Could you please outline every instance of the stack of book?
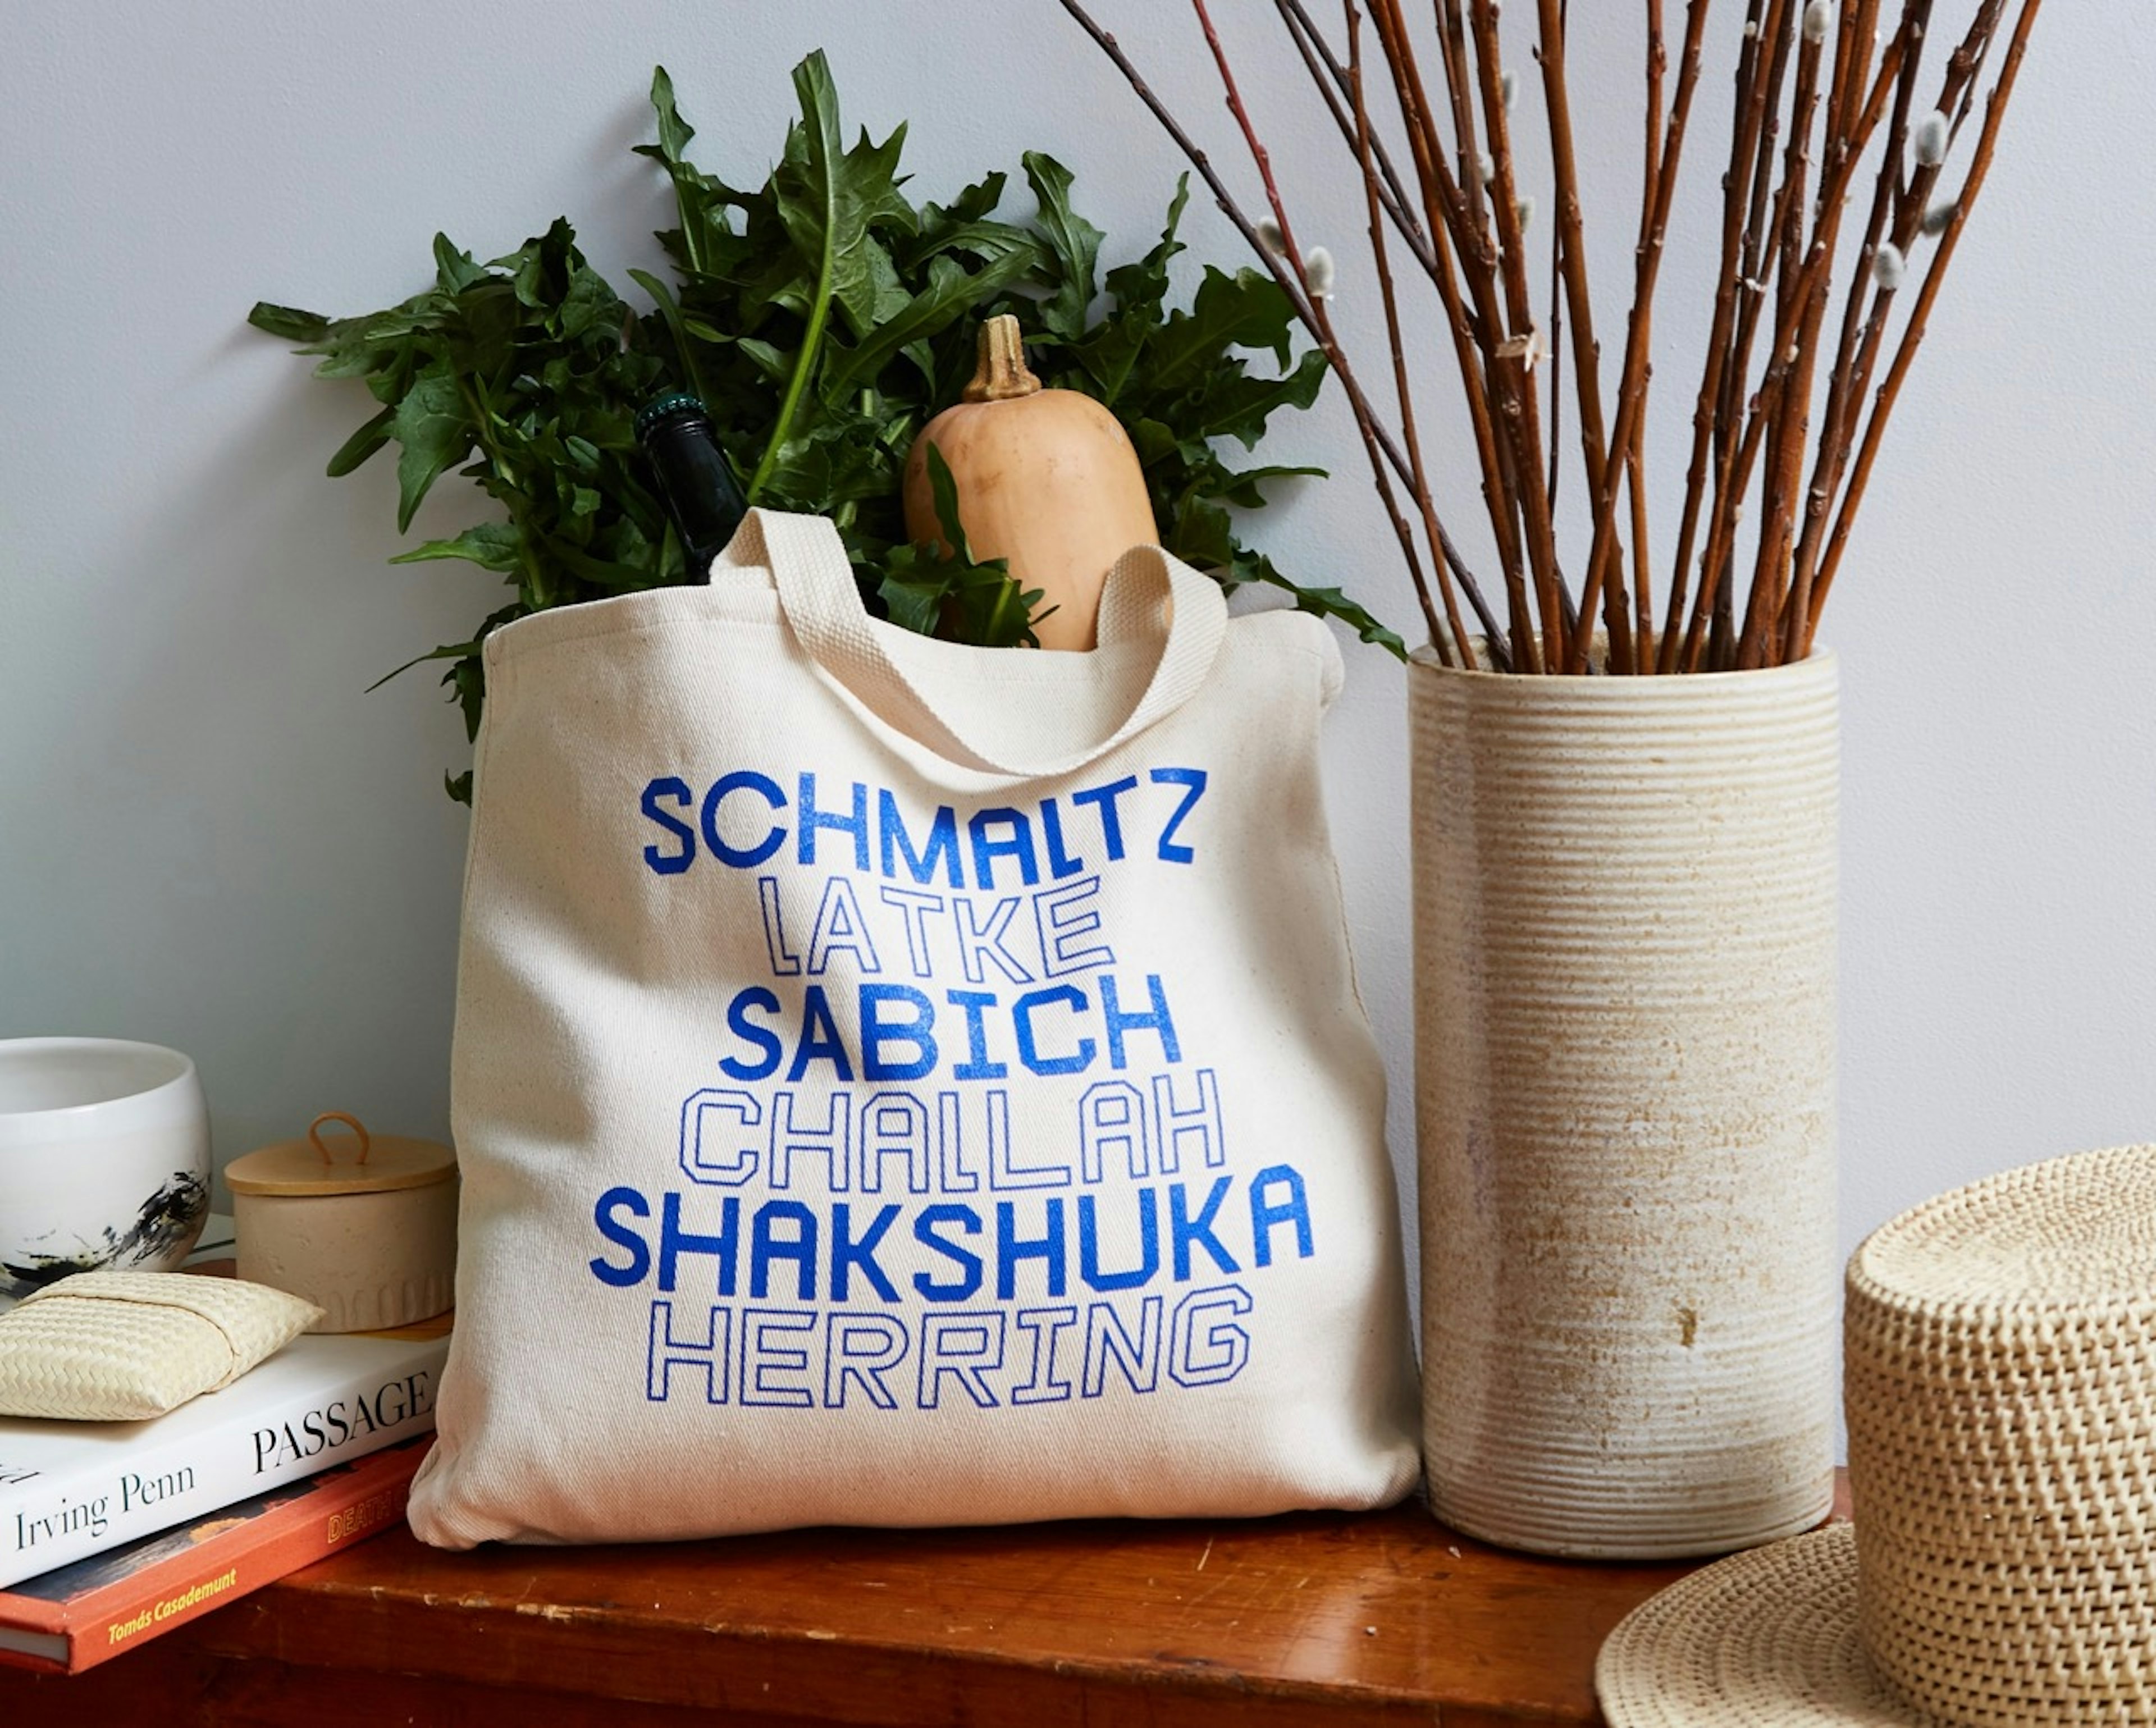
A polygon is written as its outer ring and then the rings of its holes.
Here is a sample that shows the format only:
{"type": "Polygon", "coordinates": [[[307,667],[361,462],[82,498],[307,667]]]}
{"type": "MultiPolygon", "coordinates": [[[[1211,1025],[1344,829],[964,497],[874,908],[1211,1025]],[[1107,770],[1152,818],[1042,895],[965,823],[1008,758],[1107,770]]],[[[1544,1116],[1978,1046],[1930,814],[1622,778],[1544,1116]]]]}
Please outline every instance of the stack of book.
{"type": "MultiPolygon", "coordinates": [[[[376,1334],[304,1335],[232,1384],[151,1421],[113,1423],[0,1418],[0,1662],[58,1672],[79,1672],[402,1520],[407,1489],[427,1446],[451,1321],[448,1316],[376,1334]]],[[[190,1269],[214,1273],[232,1252],[228,1220],[213,1218],[190,1269]]]]}

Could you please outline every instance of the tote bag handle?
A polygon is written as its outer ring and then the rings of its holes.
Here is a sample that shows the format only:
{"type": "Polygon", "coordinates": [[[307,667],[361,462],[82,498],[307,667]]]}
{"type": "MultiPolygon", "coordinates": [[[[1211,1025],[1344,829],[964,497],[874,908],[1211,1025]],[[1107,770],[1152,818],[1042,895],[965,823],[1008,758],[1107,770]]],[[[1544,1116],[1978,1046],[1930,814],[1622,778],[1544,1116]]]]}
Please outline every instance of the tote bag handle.
{"type": "MultiPolygon", "coordinates": [[[[1060,751],[1038,723],[1039,705],[1019,703],[999,718],[990,738],[939,702],[931,653],[903,664],[889,644],[900,628],[869,618],[836,526],[823,517],[757,509],[750,510],[735,536],[714,562],[714,570],[767,568],[788,623],[809,657],[874,715],[947,760],[997,775],[1042,778],[1075,770],[1106,754],[1183,705],[1203,684],[1223,639],[1227,613],[1219,586],[1155,546],[1133,547],[1111,569],[1102,592],[1098,636],[1101,649],[1157,640],[1161,649],[1145,690],[1129,713],[1108,736],[1060,751]]],[[[937,644],[950,654],[998,653],[1003,650],[961,650],[937,644]]]]}

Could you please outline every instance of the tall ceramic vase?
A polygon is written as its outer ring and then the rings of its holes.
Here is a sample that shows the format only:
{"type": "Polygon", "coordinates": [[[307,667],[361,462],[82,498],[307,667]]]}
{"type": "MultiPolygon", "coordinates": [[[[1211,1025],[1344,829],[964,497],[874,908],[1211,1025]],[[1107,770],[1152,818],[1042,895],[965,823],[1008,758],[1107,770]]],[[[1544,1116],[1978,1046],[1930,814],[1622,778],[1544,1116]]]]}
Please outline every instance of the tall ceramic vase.
{"type": "Polygon", "coordinates": [[[1782,669],[1685,677],[1532,677],[1452,670],[1424,659],[1411,668],[1425,1457],[1433,1511],[1458,1529],[1507,1546],[1568,1555],[1651,1557],[1722,1552],[1807,1529],[1830,1510],[1838,1257],[1835,1206],[1837,676],[1830,655],[1782,669]]]}

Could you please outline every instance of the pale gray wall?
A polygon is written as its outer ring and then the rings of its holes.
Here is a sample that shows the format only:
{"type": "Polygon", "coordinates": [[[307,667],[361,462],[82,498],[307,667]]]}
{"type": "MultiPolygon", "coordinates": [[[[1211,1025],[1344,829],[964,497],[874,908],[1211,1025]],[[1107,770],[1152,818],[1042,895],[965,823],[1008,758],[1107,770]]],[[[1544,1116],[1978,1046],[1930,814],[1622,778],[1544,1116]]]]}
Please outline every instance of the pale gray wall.
{"type": "MultiPolygon", "coordinates": [[[[646,137],[649,68],[670,64],[711,165],[759,179],[791,110],[790,64],[826,46],[854,124],[909,122],[916,194],[935,195],[1039,145],[1076,168],[1080,203],[1127,254],[1150,239],[1178,161],[1054,0],[685,4],[98,4],[17,9],[0,81],[0,1036],[79,1030],[171,1042],[199,1059],[225,1158],[338,1106],[405,1132],[444,1133],[457,897],[466,819],[438,787],[465,746],[423,671],[369,695],[367,685],[413,652],[463,636],[495,600],[494,578],[451,564],[396,568],[390,467],[331,483],[321,464],[369,408],[358,386],[327,386],[240,320],[257,296],[341,313],[382,305],[420,287],[436,228],[486,257],[569,213],[603,269],[655,262],[661,189],[628,146],[646,137]]],[[[2156,255],[2148,171],[2150,38],[2116,2],[2046,12],[2002,152],[1877,474],[1828,630],[1845,672],[1844,1216],[1848,1240],[1928,1192],[2041,1155],[2156,1135],[2156,951],[2148,607],[2156,348],[2144,308],[2156,255]]],[[[1399,669],[1363,649],[1330,733],[1331,799],[1367,989],[1395,1078],[1394,1150],[1409,1167],[1404,699],[1399,669]]],[[[1376,301],[1338,148],[1256,0],[1219,4],[1308,236],[1342,254],[1341,317],[1367,336],[1376,301]]],[[[1405,625],[1407,592],[1336,393],[1267,453],[1335,466],[1268,520],[1262,538],[1289,568],[1350,586],[1405,625]]],[[[1698,174],[1665,273],[1656,524],[1667,535],[1712,234],[1712,192],[1698,174]]],[[[1581,123],[1605,212],[1633,196],[1633,8],[1575,5],[1581,123]]],[[[1246,185],[1196,28],[1180,6],[1101,0],[1101,12],[1246,185]]],[[[1436,366],[1425,418],[1464,526],[1474,515],[1461,416],[1436,366]]],[[[1615,213],[1590,238],[1603,290],[1621,288],[1630,215],[1615,213]]],[[[1233,261],[1235,237],[1200,197],[1187,228],[1198,255],[1233,261]]],[[[472,509],[452,483],[419,526],[453,530],[472,509]]],[[[1700,144],[1726,122],[1703,98],[1700,144]]]]}

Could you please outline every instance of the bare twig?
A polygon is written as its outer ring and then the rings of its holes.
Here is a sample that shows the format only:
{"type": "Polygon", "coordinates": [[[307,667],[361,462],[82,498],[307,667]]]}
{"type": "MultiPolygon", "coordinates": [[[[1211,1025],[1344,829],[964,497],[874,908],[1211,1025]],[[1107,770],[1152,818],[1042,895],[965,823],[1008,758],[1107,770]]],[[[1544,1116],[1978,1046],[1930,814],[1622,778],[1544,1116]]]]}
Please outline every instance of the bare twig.
{"type": "Polygon", "coordinates": [[[1552,667],[1560,664],[1570,648],[1558,597],[1559,583],[1553,520],[1543,479],[1542,438],[1533,363],[1538,354],[1519,201],[1515,185],[1497,30],[1496,0],[1470,0],[1469,16],[1475,44],[1477,80],[1492,167],[1491,199],[1499,246],[1499,272],[1505,295],[1509,335],[1496,350],[1497,406],[1511,443],[1543,628],[1544,659],[1552,667]]]}
{"type": "MultiPolygon", "coordinates": [[[[1663,82],[1667,63],[1662,0],[1646,0],[1645,131],[1641,203],[1638,244],[1646,244],[1653,214],[1648,192],[1659,180],[1663,124],[1663,82]]],[[[1626,475],[1632,507],[1634,537],[1633,563],[1639,672],[1645,674],[1657,670],[1650,553],[1643,460],[1637,439],[1628,458],[1626,475]]]]}
{"type": "MultiPolygon", "coordinates": [[[[1698,79],[1708,0],[1688,0],[1686,37],[1661,156],[1649,235],[1640,249],[1617,422],[1595,510],[1594,536],[1580,608],[1583,617],[1591,614],[1611,569],[1617,494],[1615,469],[1630,459],[1642,423],[1647,388],[1648,341],[1652,301],[1692,97],[1698,79]]],[[[1567,669],[1577,673],[1585,671],[1584,630],[1574,640],[1567,669]]]]}
{"type": "Polygon", "coordinates": [[[1646,495],[1640,450],[1636,440],[1626,457],[1626,478],[1630,504],[1634,555],[1636,640],[1634,661],[1628,669],[1645,676],[1656,671],[1656,650],[1653,602],[1650,577],[1650,547],[1646,495]]]}
{"type": "Polygon", "coordinates": [[[1646,0],[1646,47],[1645,64],[1646,93],[1644,134],[1645,169],[1642,184],[1640,233],[1643,239],[1647,233],[1651,213],[1647,192],[1657,182],[1663,124],[1662,85],[1667,63],[1662,0],[1646,0]]]}
{"type": "Polygon", "coordinates": [[[1863,73],[1876,40],[1880,0],[1858,0],[1855,5],[1844,8],[1837,44],[1835,69],[1829,118],[1830,137],[1847,136],[1856,121],[1865,87],[1863,73]]]}
{"type": "Polygon", "coordinates": [[[1563,434],[1564,324],[1563,300],[1563,238],[1560,226],[1553,222],[1548,301],[1550,381],[1550,404],[1547,495],[1554,512],[1560,484],[1563,434]]]}
{"type": "MultiPolygon", "coordinates": [[[[1416,477],[1414,495],[1422,513],[1425,535],[1435,547],[1443,538],[1420,449],[1409,377],[1392,274],[1389,265],[1363,72],[1359,11],[1355,0],[1344,0],[1349,49],[1348,66],[1356,143],[1368,195],[1368,226],[1389,336],[1404,440],[1416,477]]],[[[1451,584],[1440,561],[1440,585],[1453,646],[1464,665],[1474,664],[1451,584]]],[[[1427,617],[1434,647],[1445,664],[1453,663],[1434,613],[1427,617]]]]}
{"type": "MultiPolygon", "coordinates": [[[[1538,54],[1552,153],[1555,192],[1557,244],[1571,321],[1571,337],[1586,485],[1590,500],[1599,500],[1604,489],[1607,462],[1606,433],[1599,380],[1599,348],[1595,336],[1583,228],[1583,217],[1568,83],[1564,20],[1558,0],[1538,0],[1542,40],[1538,54]]],[[[1612,661],[1628,667],[1631,659],[1629,633],[1610,629],[1612,661]]],[[[1649,217],[1643,208],[1643,234],[1649,217]]]]}
{"type": "Polygon", "coordinates": [[[1735,317],[1740,281],[1739,262],[1748,177],[1743,169],[1753,161],[1765,117],[1766,87],[1758,63],[1763,0],[1750,0],[1737,74],[1731,163],[1722,180],[1724,206],[1722,244],[1713,320],[1707,347],[1703,377],[1693,418],[1694,431],[1666,618],[1657,659],[1658,672],[1674,673],[1696,533],[1704,497],[1710,441],[1723,449],[1727,441],[1723,417],[1725,372],[1736,364],[1733,351],[1735,317]]]}

